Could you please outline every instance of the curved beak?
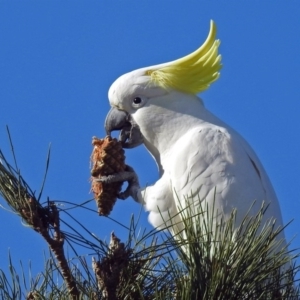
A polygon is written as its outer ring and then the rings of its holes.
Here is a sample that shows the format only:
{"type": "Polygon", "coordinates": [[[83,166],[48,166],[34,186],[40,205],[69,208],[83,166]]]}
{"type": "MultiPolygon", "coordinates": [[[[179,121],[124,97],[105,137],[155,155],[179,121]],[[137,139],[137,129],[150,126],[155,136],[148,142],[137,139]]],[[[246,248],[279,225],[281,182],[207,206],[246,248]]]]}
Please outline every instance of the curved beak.
{"type": "Polygon", "coordinates": [[[119,141],[121,141],[123,148],[133,148],[138,146],[143,143],[143,137],[138,126],[127,112],[118,109],[113,106],[108,113],[105,120],[105,128],[107,135],[111,135],[111,131],[120,130],[119,141]]]}
{"type": "Polygon", "coordinates": [[[115,130],[120,130],[127,124],[125,123],[129,123],[127,119],[128,115],[125,111],[120,110],[114,107],[112,107],[108,113],[105,120],[105,127],[106,133],[107,135],[111,135],[111,132],[115,130]]]}

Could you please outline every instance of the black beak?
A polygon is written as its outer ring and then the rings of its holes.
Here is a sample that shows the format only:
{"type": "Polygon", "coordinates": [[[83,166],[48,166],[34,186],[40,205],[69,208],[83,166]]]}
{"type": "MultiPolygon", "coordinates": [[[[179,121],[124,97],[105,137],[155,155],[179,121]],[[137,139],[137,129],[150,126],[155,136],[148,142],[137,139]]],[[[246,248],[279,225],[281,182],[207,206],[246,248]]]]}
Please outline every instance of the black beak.
{"type": "Polygon", "coordinates": [[[113,106],[108,113],[105,120],[105,128],[107,135],[111,135],[111,131],[120,130],[119,139],[122,143],[123,148],[133,148],[138,146],[143,143],[143,137],[138,126],[127,112],[118,109],[113,106]]]}

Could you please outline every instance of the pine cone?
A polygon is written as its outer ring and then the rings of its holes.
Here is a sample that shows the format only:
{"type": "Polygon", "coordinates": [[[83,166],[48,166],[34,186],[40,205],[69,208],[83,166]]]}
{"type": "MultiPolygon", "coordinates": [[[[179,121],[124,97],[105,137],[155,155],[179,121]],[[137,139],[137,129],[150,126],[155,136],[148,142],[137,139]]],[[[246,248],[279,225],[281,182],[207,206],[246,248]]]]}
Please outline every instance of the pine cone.
{"type": "Polygon", "coordinates": [[[117,196],[121,190],[123,182],[104,183],[93,181],[93,179],[96,179],[102,176],[110,175],[121,172],[125,170],[125,158],[124,151],[120,142],[116,139],[109,136],[107,136],[103,139],[100,139],[93,137],[92,143],[94,147],[91,157],[93,165],[91,172],[92,178],[92,190],[94,194],[94,197],[97,203],[99,216],[100,215],[108,216],[112,210],[115,203],[117,199],[117,196]]]}

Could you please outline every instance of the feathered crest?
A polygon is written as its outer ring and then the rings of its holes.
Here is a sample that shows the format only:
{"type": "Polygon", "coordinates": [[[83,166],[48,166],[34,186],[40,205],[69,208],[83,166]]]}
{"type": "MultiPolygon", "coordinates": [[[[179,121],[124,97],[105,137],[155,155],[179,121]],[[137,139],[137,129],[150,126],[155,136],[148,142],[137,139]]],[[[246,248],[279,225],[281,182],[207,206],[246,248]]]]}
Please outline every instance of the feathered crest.
{"type": "Polygon", "coordinates": [[[157,66],[157,69],[154,68],[146,71],[146,74],[150,76],[152,81],[165,88],[170,87],[186,93],[197,94],[207,89],[212,82],[216,81],[219,77],[219,71],[222,67],[221,62],[221,55],[218,55],[218,48],[220,44],[220,40],[216,40],[216,24],[211,20],[210,25],[210,30],[207,38],[203,45],[197,49],[197,50],[186,56],[171,62],[157,66]]]}

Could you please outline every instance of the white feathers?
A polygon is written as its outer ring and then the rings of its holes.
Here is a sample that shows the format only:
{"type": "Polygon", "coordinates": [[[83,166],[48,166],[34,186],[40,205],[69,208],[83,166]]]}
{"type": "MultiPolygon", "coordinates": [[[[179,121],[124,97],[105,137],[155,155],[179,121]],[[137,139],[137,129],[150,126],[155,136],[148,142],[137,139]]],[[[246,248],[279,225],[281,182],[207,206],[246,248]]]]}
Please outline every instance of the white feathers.
{"type": "MultiPolygon", "coordinates": [[[[147,70],[157,70],[156,66],[137,70],[122,76],[112,85],[109,94],[110,104],[126,111],[139,127],[146,147],[156,161],[159,169],[160,179],[153,185],[142,189],[138,196],[139,200],[149,212],[149,220],[154,227],[162,227],[165,221],[178,214],[178,209],[184,208],[188,204],[197,207],[200,199],[205,206],[216,211],[216,220],[229,217],[233,209],[237,209],[237,225],[242,220],[255,200],[256,202],[251,211],[254,215],[260,208],[263,202],[270,204],[264,219],[275,218],[278,226],[283,226],[282,221],[280,207],[274,191],[266,173],[254,152],[240,135],[206,109],[199,98],[191,93],[185,93],[169,86],[167,89],[149,78],[147,79],[147,70]],[[133,106],[132,102],[137,96],[143,98],[143,103],[138,107],[133,106]]],[[[210,48],[214,43],[215,31],[209,39],[210,48]]],[[[213,51],[217,63],[219,60],[216,50],[213,51]]],[[[180,221],[178,215],[175,222],[180,221]]],[[[284,238],[283,232],[279,237],[284,238]]],[[[180,78],[179,72],[176,78],[180,78]]]]}

